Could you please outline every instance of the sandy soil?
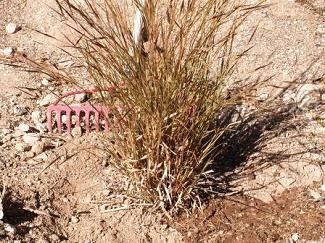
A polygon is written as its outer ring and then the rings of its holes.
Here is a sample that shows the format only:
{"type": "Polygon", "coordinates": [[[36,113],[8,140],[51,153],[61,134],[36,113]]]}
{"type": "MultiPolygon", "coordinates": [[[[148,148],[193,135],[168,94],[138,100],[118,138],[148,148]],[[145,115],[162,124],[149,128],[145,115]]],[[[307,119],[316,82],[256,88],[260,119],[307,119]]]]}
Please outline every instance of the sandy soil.
{"type": "MultiPolygon", "coordinates": [[[[248,121],[236,134],[238,143],[229,147],[229,156],[223,158],[228,167],[224,169],[224,176],[228,183],[227,193],[233,195],[210,199],[202,211],[194,212],[192,216],[181,215],[172,222],[141,207],[110,212],[109,199],[115,188],[123,187],[124,180],[107,163],[100,153],[92,148],[97,144],[96,134],[79,137],[63,136],[51,136],[37,128],[32,116],[32,111],[39,110],[45,115],[46,108],[37,104],[49,93],[60,94],[71,87],[57,87],[51,84],[45,86],[40,82],[45,76],[40,74],[25,72],[0,64],[0,166],[2,173],[2,188],[6,189],[2,202],[4,217],[0,225],[0,240],[6,242],[292,242],[298,237],[300,242],[325,242],[325,193],[324,189],[325,145],[325,97],[324,93],[325,53],[325,3],[317,0],[269,0],[270,6],[252,15],[242,27],[238,40],[237,49],[241,48],[258,23],[259,27],[252,41],[254,48],[243,60],[234,75],[236,79],[253,80],[258,78],[267,80],[255,94],[263,104],[281,101],[281,109],[277,117],[267,117],[252,126],[248,121]],[[24,134],[16,128],[22,123],[26,123],[45,145],[44,150],[37,155],[28,148],[21,149],[24,134]],[[17,115],[17,109],[26,109],[23,115],[17,115]],[[265,63],[269,66],[260,69],[265,63]]],[[[50,8],[54,2],[50,0],[0,0],[0,48],[14,47],[32,57],[46,59],[53,63],[59,62],[69,70],[67,56],[57,47],[63,47],[64,43],[52,40],[34,31],[34,29],[53,35],[60,39],[71,34],[63,22],[50,8]],[[5,27],[10,21],[17,24],[22,28],[16,34],[6,34],[5,27]]],[[[85,76],[76,69],[75,75],[85,76]]]]}

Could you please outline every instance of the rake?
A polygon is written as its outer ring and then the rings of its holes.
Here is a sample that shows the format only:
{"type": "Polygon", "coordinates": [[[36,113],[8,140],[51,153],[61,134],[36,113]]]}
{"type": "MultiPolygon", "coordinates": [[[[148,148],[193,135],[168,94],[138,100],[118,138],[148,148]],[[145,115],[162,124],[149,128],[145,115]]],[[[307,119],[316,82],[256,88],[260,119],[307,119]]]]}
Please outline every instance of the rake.
{"type": "MultiPolygon", "coordinates": [[[[69,92],[65,94],[57,100],[54,104],[49,106],[47,110],[47,127],[49,132],[52,133],[53,131],[53,113],[59,134],[61,134],[64,127],[62,119],[62,115],[66,115],[66,120],[65,124],[67,133],[71,133],[72,129],[72,116],[75,115],[76,119],[75,123],[75,127],[81,127],[81,120],[84,119],[85,123],[85,129],[87,134],[92,130],[90,118],[93,113],[94,117],[94,121],[95,129],[98,133],[101,129],[101,121],[105,122],[104,123],[104,130],[107,131],[109,130],[108,118],[111,113],[107,107],[101,105],[81,104],[73,105],[59,104],[61,100],[69,96],[85,93],[88,94],[92,94],[100,91],[93,89],[95,90],[82,90],[69,92]]],[[[144,20],[145,22],[142,12],[140,8],[144,8],[147,0],[140,0],[140,5],[137,7],[134,19],[133,33],[132,33],[135,46],[139,46],[144,41],[143,37],[145,29],[144,20]]],[[[111,91],[111,89],[106,89],[105,91],[111,91]]]]}
{"type": "MultiPolygon", "coordinates": [[[[72,116],[75,116],[75,127],[81,127],[82,120],[84,120],[85,128],[87,134],[92,130],[91,123],[91,116],[95,117],[94,118],[94,126],[96,131],[99,132],[101,129],[101,125],[103,121],[104,125],[104,130],[107,131],[109,130],[108,118],[110,113],[110,109],[102,105],[82,104],[70,104],[72,105],[64,104],[58,104],[65,98],[73,95],[82,94],[92,94],[100,91],[94,89],[92,90],[84,90],[74,91],[66,93],[59,98],[54,104],[50,105],[47,109],[47,127],[49,132],[52,133],[53,131],[53,118],[54,118],[59,134],[61,134],[63,130],[65,123],[67,133],[71,133],[72,129],[72,116]],[[62,120],[63,115],[66,115],[66,120],[64,123],[62,120]]],[[[110,91],[109,89],[104,91],[110,91]]]]}

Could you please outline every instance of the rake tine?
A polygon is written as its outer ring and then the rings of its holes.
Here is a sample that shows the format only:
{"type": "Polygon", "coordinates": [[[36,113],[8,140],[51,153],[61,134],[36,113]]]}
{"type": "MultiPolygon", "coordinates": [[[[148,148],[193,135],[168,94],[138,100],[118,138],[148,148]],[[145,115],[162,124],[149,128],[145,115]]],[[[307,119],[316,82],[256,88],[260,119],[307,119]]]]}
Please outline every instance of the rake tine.
{"type": "Polygon", "coordinates": [[[61,111],[62,110],[58,111],[57,110],[56,117],[57,126],[59,134],[63,133],[62,132],[62,124],[61,115],[61,111]]]}
{"type": "Polygon", "coordinates": [[[100,128],[99,123],[99,113],[96,109],[95,114],[95,126],[96,132],[99,132],[99,126],[100,128]]]}
{"type": "Polygon", "coordinates": [[[71,112],[69,109],[67,112],[66,110],[66,115],[67,119],[66,122],[67,132],[70,133],[71,133],[71,112]]]}
{"type": "Polygon", "coordinates": [[[49,108],[47,111],[47,126],[49,133],[52,133],[52,109],[49,108]]]}
{"type": "Polygon", "coordinates": [[[76,118],[76,125],[74,126],[79,127],[80,127],[80,110],[76,110],[75,112],[76,118]]]}
{"type": "Polygon", "coordinates": [[[85,113],[85,121],[86,129],[86,133],[89,133],[90,131],[90,112],[86,110],[85,113]]]}

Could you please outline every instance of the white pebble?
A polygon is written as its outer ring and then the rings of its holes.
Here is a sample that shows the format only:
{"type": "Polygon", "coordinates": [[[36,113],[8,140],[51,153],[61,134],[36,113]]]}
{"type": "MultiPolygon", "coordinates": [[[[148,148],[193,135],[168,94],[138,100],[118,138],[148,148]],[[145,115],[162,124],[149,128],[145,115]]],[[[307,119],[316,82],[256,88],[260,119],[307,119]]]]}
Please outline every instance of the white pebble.
{"type": "Polygon", "coordinates": [[[6,28],[6,32],[9,34],[13,34],[17,32],[19,29],[19,27],[14,23],[11,23],[7,24],[6,28]]]}
{"type": "Polygon", "coordinates": [[[78,223],[79,222],[79,218],[75,217],[77,216],[72,216],[70,220],[72,223],[78,223]]]}
{"type": "Polygon", "coordinates": [[[49,84],[50,84],[48,79],[44,78],[41,80],[41,84],[44,86],[49,86],[49,84]]]}
{"type": "Polygon", "coordinates": [[[13,55],[14,51],[14,49],[10,47],[7,47],[2,50],[3,55],[9,57],[13,55]]]}
{"type": "Polygon", "coordinates": [[[76,94],[75,97],[75,101],[81,103],[86,101],[87,99],[87,94],[83,93],[79,94],[76,94]]]}
{"type": "Polygon", "coordinates": [[[23,141],[28,144],[34,145],[36,142],[40,140],[40,136],[38,134],[32,133],[28,133],[23,136],[23,141]]]}
{"type": "Polygon", "coordinates": [[[43,106],[47,106],[55,102],[57,98],[54,94],[50,94],[46,95],[43,99],[39,101],[39,105],[43,106]]]}
{"type": "Polygon", "coordinates": [[[294,233],[291,237],[291,239],[295,242],[297,242],[299,239],[299,234],[298,233],[294,233]]]}
{"type": "Polygon", "coordinates": [[[21,123],[18,128],[20,131],[24,132],[28,132],[30,129],[29,125],[25,123],[21,123]]]}

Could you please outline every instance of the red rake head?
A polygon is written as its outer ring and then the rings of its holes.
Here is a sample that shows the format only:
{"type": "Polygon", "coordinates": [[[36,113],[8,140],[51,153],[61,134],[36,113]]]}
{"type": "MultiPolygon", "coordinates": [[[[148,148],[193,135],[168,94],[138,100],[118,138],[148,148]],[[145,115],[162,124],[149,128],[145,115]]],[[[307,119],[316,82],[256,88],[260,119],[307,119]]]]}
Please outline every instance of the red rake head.
{"type": "Polygon", "coordinates": [[[108,118],[110,111],[107,107],[99,105],[82,104],[74,105],[64,105],[58,104],[63,98],[74,95],[84,93],[91,94],[99,91],[97,90],[81,90],[70,92],[65,94],[61,97],[52,105],[47,108],[47,124],[48,130],[51,134],[53,131],[53,124],[56,123],[58,131],[60,135],[66,126],[66,132],[71,133],[72,125],[76,127],[81,127],[82,120],[84,121],[85,129],[87,133],[91,131],[94,124],[95,131],[99,132],[101,129],[101,123],[103,120],[104,126],[104,130],[108,131],[109,127],[108,122],[108,118]],[[62,116],[66,114],[66,120],[62,122],[62,116]],[[74,122],[72,122],[72,115],[76,118],[74,122]],[[94,118],[91,122],[91,116],[94,118]],[[55,122],[53,122],[53,117],[54,119],[55,122]]]}

